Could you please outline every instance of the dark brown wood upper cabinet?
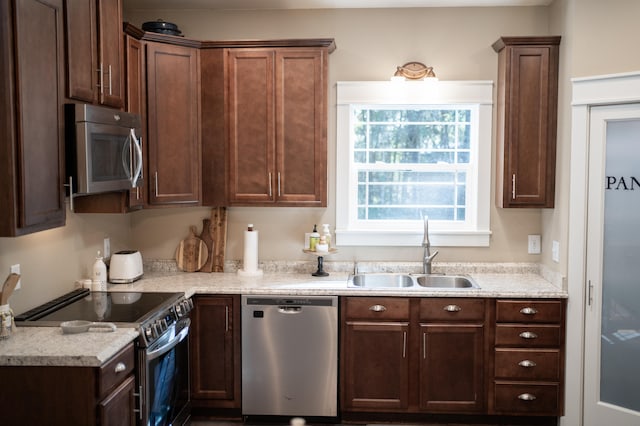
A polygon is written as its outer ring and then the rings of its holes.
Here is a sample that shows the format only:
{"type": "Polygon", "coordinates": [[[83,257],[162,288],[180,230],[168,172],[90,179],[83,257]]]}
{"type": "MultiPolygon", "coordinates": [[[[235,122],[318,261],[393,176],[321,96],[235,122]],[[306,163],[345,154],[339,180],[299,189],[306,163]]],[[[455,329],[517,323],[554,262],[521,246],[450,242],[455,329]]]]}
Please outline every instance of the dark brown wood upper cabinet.
{"type": "Polygon", "coordinates": [[[70,99],[119,108],[124,107],[124,80],[122,24],[122,0],[66,0],[65,14],[66,22],[67,70],[67,95],[70,99]]]}
{"type": "Polygon", "coordinates": [[[148,161],[147,175],[149,205],[198,205],[201,199],[200,95],[199,51],[195,48],[147,41],[146,46],[148,144],[147,145],[148,161]]]}
{"type": "Polygon", "coordinates": [[[497,161],[496,201],[499,207],[521,207],[550,208],[554,207],[555,190],[555,169],[557,118],[558,68],[560,36],[551,37],[503,37],[496,41],[492,46],[498,54],[497,161]]]}
{"type": "Polygon", "coordinates": [[[0,2],[0,117],[0,203],[0,236],[16,236],[65,225],[64,159],[63,116],[62,102],[63,98],[64,53],[63,0],[12,0],[0,2]]]}
{"type": "Polygon", "coordinates": [[[291,40],[290,46],[257,46],[232,48],[204,49],[202,54],[203,68],[203,203],[209,205],[254,206],[295,206],[324,207],[327,203],[327,84],[328,54],[335,46],[332,40],[291,40]]]}

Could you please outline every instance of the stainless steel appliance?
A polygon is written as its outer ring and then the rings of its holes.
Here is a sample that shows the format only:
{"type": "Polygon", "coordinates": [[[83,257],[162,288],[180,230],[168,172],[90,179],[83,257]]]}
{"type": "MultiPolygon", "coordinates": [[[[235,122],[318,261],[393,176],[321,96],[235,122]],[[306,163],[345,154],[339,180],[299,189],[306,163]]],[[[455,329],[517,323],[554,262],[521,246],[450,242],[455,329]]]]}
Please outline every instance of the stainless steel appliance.
{"type": "Polygon", "coordinates": [[[190,417],[188,338],[190,324],[189,313],[193,306],[191,299],[185,299],[182,293],[93,292],[85,289],[78,289],[15,317],[16,326],[59,326],[61,322],[72,320],[84,320],[96,322],[111,322],[117,325],[139,328],[140,336],[137,342],[137,364],[136,379],[138,387],[137,416],[141,425],[186,425],[190,417]]]}
{"type": "Polygon", "coordinates": [[[73,193],[88,194],[131,189],[140,186],[142,182],[142,168],[143,160],[141,132],[141,121],[139,115],[108,108],[86,104],[66,104],[66,138],[67,174],[70,178],[73,193]]]}
{"type": "Polygon", "coordinates": [[[242,415],[247,416],[278,416],[337,417],[338,302],[337,296],[243,296],[241,310],[242,322],[242,415]]]}

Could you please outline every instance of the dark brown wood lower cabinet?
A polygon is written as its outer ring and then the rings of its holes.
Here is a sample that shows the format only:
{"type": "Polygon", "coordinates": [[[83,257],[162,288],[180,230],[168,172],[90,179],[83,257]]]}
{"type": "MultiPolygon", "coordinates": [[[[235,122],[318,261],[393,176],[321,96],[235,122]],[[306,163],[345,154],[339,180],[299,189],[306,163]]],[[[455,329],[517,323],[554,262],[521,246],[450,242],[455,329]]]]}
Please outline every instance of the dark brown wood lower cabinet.
{"type": "Polygon", "coordinates": [[[191,389],[192,404],[194,408],[208,408],[239,409],[241,405],[240,332],[240,300],[238,295],[225,295],[219,296],[199,295],[194,298],[194,309],[191,314],[192,324],[190,335],[191,389]]]}
{"type": "Polygon", "coordinates": [[[0,393],[0,406],[3,410],[0,419],[0,423],[7,425],[90,426],[94,425],[107,426],[134,426],[136,422],[134,391],[135,387],[134,366],[134,346],[132,342],[101,367],[37,366],[0,366],[0,382],[4,390],[0,393]]]}
{"type": "Polygon", "coordinates": [[[342,297],[341,302],[341,332],[340,363],[341,416],[345,421],[410,422],[428,422],[432,424],[482,424],[555,425],[563,411],[564,305],[561,300],[521,301],[499,301],[489,298],[457,297],[448,298],[358,297],[342,297]],[[537,339],[523,338],[521,333],[536,333],[537,339]],[[522,315],[519,310],[538,313],[522,315]]]}

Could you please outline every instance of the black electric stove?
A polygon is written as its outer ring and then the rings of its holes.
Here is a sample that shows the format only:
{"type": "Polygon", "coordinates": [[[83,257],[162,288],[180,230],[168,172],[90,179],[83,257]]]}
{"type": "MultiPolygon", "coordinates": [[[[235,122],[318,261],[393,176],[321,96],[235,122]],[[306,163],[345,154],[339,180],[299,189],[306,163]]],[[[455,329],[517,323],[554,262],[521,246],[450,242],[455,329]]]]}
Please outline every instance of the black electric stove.
{"type": "Polygon", "coordinates": [[[137,292],[91,292],[87,289],[78,289],[37,307],[15,317],[16,325],[21,326],[59,326],[61,322],[73,320],[85,320],[95,322],[111,322],[117,325],[138,328],[144,344],[149,345],[154,341],[172,324],[182,317],[187,315],[193,306],[190,299],[185,299],[183,293],[137,292]]]}

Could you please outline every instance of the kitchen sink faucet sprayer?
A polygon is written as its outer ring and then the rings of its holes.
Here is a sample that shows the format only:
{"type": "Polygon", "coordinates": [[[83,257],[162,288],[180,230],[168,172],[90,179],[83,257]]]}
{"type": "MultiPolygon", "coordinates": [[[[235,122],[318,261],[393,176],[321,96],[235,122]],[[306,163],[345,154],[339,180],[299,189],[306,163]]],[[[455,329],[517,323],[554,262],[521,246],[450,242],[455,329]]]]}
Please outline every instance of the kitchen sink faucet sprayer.
{"type": "Polygon", "coordinates": [[[423,216],[424,228],[423,241],[422,246],[424,247],[423,270],[423,274],[432,274],[432,261],[438,253],[437,249],[432,255],[430,252],[430,246],[428,224],[428,216],[423,216]]]}

